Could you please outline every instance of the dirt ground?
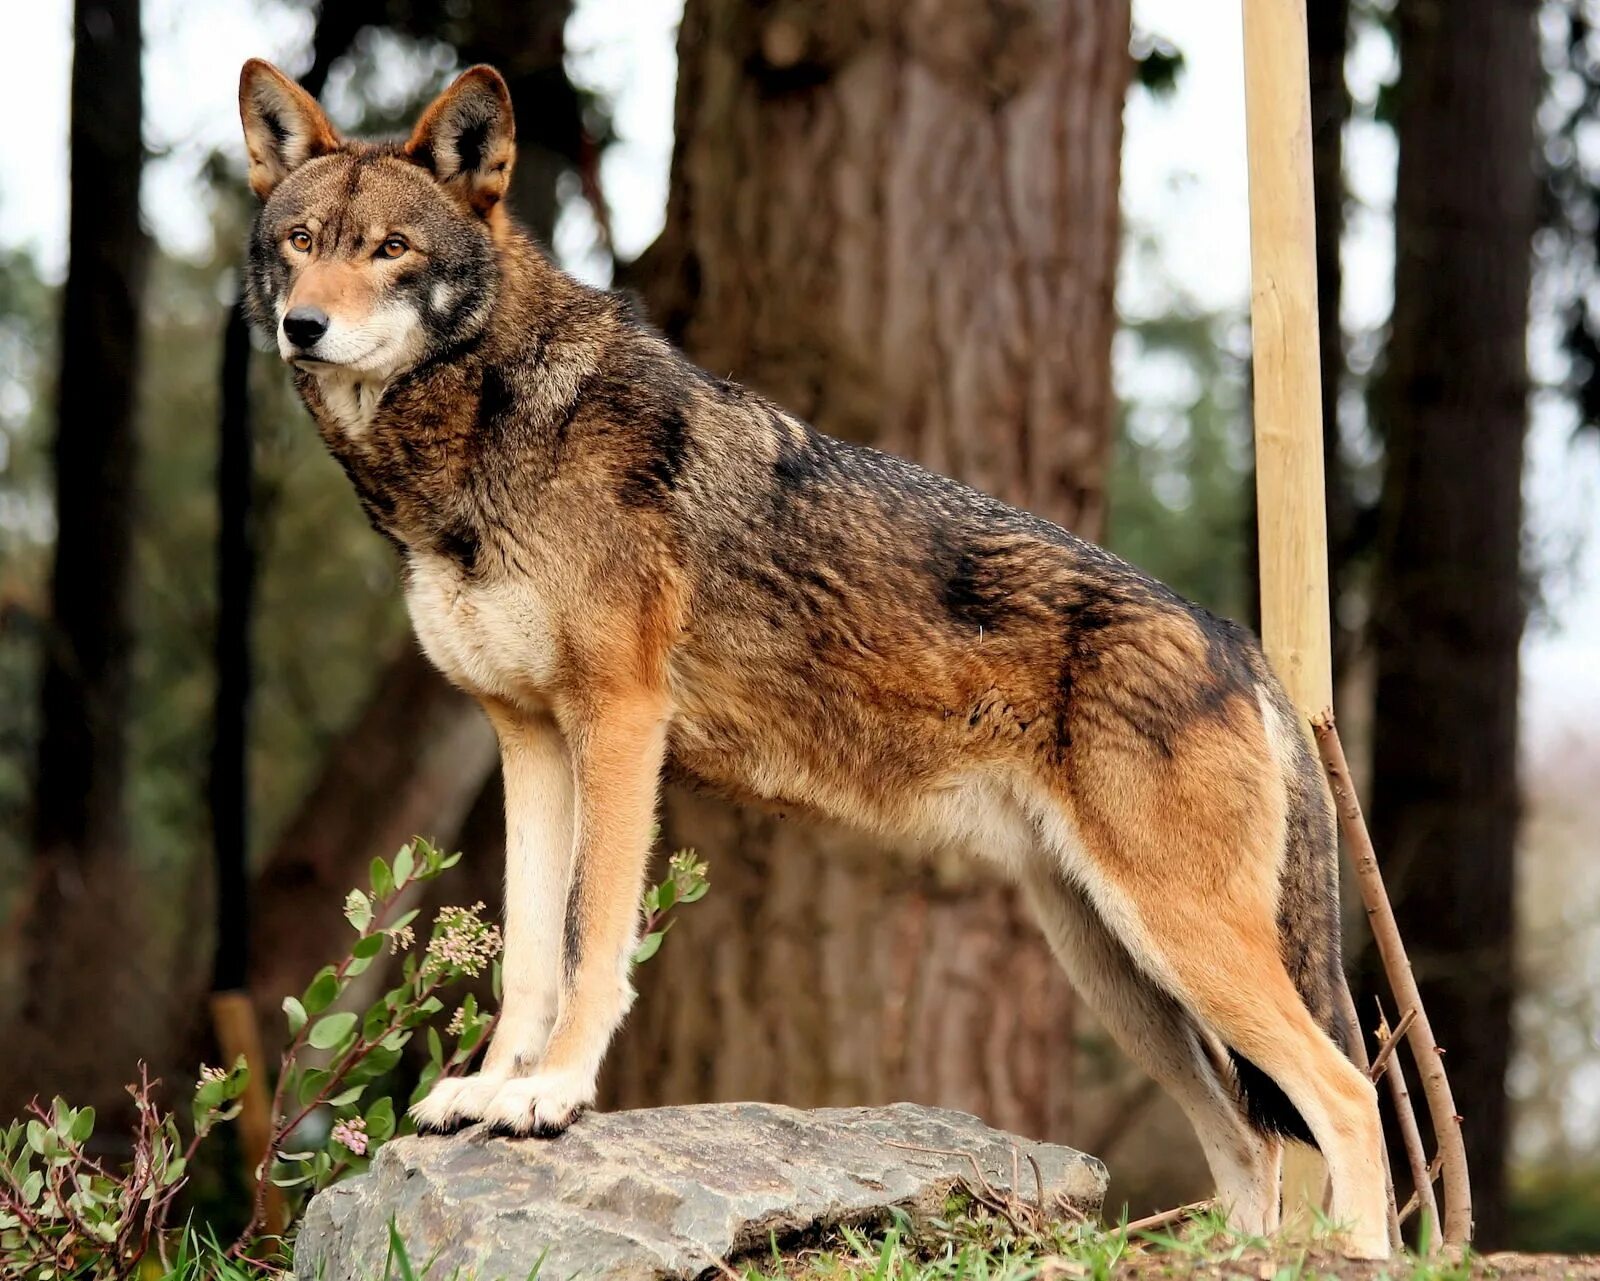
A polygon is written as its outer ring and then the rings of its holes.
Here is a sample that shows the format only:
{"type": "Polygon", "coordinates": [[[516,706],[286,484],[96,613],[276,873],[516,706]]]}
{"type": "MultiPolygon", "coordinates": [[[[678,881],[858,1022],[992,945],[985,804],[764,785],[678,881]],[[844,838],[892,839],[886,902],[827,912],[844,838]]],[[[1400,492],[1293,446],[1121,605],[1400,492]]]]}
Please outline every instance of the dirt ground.
{"type": "MultiPolygon", "coordinates": [[[[1198,1281],[1294,1281],[1315,1277],[1336,1277],[1353,1281],[1410,1281],[1427,1277],[1433,1281],[1573,1281],[1600,1281],[1600,1255],[1564,1255],[1505,1252],[1474,1257],[1469,1268],[1440,1262],[1414,1268],[1404,1263],[1351,1261],[1334,1254],[1311,1253],[1302,1260],[1253,1250],[1227,1263],[1209,1262],[1158,1251],[1138,1252],[1125,1256],[1116,1267],[1115,1277],[1139,1280],[1171,1277],[1194,1278],[1198,1281]]],[[[1041,1281],[1050,1281],[1052,1273],[1062,1281],[1075,1271],[1069,1263],[1055,1272],[1046,1261],[1040,1272],[1041,1281]]]]}

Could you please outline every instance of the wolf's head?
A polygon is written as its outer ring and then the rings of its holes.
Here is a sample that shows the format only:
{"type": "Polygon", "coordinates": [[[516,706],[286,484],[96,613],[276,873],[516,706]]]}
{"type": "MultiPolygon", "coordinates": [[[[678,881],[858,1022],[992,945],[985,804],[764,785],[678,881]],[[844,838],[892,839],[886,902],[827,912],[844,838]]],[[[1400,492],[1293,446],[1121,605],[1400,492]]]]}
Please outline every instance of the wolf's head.
{"type": "Polygon", "coordinates": [[[404,144],[372,144],[341,139],[313,97],[272,65],[252,59],[241,70],[240,107],[249,160],[249,182],[262,203],[251,232],[246,298],[257,324],[273,333],[281,358],[311,372],[386,380],[475,337],[486,322],[500,281],[495,242],[506,234],[505,196],[515,153],[512,107],[504,80],[487,65],[467,70],[427,109],[404,144]]]}

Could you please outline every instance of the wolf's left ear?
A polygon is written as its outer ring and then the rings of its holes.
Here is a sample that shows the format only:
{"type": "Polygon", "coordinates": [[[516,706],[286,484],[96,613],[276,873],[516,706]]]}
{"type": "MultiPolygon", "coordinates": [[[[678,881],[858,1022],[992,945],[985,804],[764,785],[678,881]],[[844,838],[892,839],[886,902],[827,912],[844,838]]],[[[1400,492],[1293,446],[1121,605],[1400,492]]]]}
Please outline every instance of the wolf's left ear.
{"type": "Polygon", "coordinates": [[[487,216],[507,193],[515,154],[515,129],[509,90],[499,73],[485,64],[467,69],[428,107],[404,147],[407,156],[433,173],[437,180],[482,216],[487,216]]]}
{"type": "Polygon", "coordinates": [[[250,59],[242,67],[239,94],[240,111],[249,158],[249,184],[262,201],[287,175],[311,158],[338,150],[343,142],[313,97],[276,67],[260,59],[250,59]]]}

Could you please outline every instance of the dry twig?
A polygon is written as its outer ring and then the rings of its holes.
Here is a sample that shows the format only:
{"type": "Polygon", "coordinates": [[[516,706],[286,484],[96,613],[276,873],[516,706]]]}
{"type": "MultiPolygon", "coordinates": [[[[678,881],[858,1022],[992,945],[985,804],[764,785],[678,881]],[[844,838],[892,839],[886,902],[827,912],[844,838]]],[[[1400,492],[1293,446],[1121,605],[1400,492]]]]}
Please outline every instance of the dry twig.
{"type": "Polygon", "coordinates": [[[1195,1216],[1212,1208],[1215,1204],[1214,1200],[1207,1199],[1181,1206],[1136,1220],[1125,1225],[1125,1232],[1129,1234],[1142,1231],[1152,1231],[1195,1216]]]}
{"type": "MultiPolygon", "coordinates": [[[[1325,710],[1312,720],[1312,727],[1349,850],[1374,941],[1393,992],[1401,1007],[1416,1011],[1407,1039],[1418,1065],[1442,1165],[1444,1204],[1442,1243],[1459,1246],[1469,1243],[1472,1233],[1471,1190],[1460,1124],[1439,1046],[1431,1028],[1382,879],[1331,710],[1325,710]]],[[[1399,1073],[1391,1072],[1388,1079],[1396,1081],[1399,1073]]]]}
{"type": "Polygon", "coordinates": [[[1369,1078],[1375,1082],[1381,1078],[1393,1054],[1415,1020],[1416,1009],[1408,1009],[1392,1032],[1388,1031],[1386,1020],[1380,1029],[1381,1048],[1367,1071],[1369,1078]]]}

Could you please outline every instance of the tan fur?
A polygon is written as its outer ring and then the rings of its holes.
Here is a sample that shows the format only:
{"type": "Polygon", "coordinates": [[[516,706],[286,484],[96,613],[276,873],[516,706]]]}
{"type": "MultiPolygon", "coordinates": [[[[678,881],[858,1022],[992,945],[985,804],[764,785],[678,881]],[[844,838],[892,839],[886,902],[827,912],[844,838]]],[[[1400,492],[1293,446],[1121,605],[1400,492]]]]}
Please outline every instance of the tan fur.
{"type": "Polygon", "coordinates": [[[407,603],[419,642],[444,674],[481,701],[499,734],[506,781],[508,844],[505,1010],[481,1073],[437,1088],[415,1113],[431,1129],[482,1119],[517,1134],[557,1132],[594,1099],[596,1072],[631,999],[628,975],[659,782],[665,772],[734,796],[976,853],[1023,884],[1058,955],[1119,1042],[1176,1096],[1195,1126],[1236,1225],[1257,1232],[1277,1225],[1282,1134],[1315,1138],[1329,1161],[1334,1211],[1358,1254],[1387,1251],[1375,1095],[1329,1037],[1339,951],[1334,831],[1326,789],[1283,694],[1251,638],[1071,535],[896,459],[829,440],[746,390],[694,369],[625,307],[557,272],[503,213],[515,139],[503,84],[486,68],[470,70],[427,113],[405,145],[338,143],[317,109],[251,63],[241,90],[248,139],[270,184],[252,236],[250,290],[259,322],[275,327],[304,399],[374,522],[405,558],[407,603]],[[331,318],[327,338],[308,352],[281,330],[290,304],[310,299],[331,318]],[[391,262],[373,251],[374,241],[400,233],[409,250],[391,262]]]}

